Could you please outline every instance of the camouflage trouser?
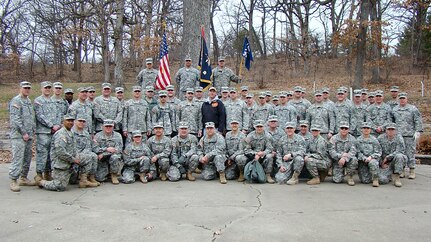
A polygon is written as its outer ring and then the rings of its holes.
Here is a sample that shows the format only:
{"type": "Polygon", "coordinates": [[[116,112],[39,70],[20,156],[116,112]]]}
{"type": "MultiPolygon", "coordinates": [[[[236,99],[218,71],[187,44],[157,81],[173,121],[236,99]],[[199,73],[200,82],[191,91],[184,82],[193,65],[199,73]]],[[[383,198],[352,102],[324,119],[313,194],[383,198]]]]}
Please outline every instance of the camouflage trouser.
{"type": "Polygon", "coordinates": [[[124,167],[121,178],[122,182],[127,184],[135,182],[135,174],[136,172],[141,173],[148,173],[150,170],[150,166],[152,166],[152,169],[155,170],[155,164],[151,162],[149,157],[144,157],[139,163],[131,165],[127,164],[124,165],[124,167]]]}
{"type": "Polygon", "coordinates": [[[265,155],[263,158],[259,159],[259,161],[262,165],[266,174],[270,174],[272,172],[273,168],[274,161],[273,157],[274,158],[272,154],[267,154],[269,155],[265,155]]]}
{"type": "Polygon", "coordinates": [[[312,177],[318,177],[319,175],[318,171],[326,170],[329,168],[330,164],[331,163],[324,160],[310,157],[309,157],[307,162],[305,164],[307,169],[312,177]]]}
{"type": "Polygon", "coordinates": [[[84,152],[78,154],[77,157],[80,160],[80,164],[72,164],[71,174],[70,176],[69,183],[72,184],[77,184],[79,181],[79,174],[95,174],[97,169],[97,156],[95,153],[91,152],[84,152]]]}
{"type": "Polygon", "coordinates": [[[401,174],[407,161],[407,156],[402,154],[396,154],[390,162],[387,168],[380,168],[379,175],[379,183],[384,184],[388,184],[391,180],[392,174],[401,174]]]}
{"type": "Polygon", "coordinates": [[[225,173],[227,181],[228,180],[232,180],[237,178],[238,176],[238,170],[243,171],[244,169],[244,167],[248,160],[246,156],[244,155],[238,155],[232,160],[231,165],[230,165],[225,168],[225,173]]]}
{"type": "Polygon", "coordinates": [[[344,168],[346,168],[346,173],[353,176],[355,172],[358,168],[358,163],[357,158],[353,157],[354,158],[349,158],[349,160],[345,162],[344,166],[340,166],[338,162],[339,161],[334,161],[332,165],[332,178],[333,182],[338,183],[344,182],[343,181],[344,177],[344,168]]]}
{"type": "Polygon", "coordinates": [[[184,174],[187,170],[187,172],[191,172],[195,171],[199,164],[199,156],[195,154],[194,154],[189,158],[185,158],[184,163],[179,163],[179,162],[170,166],[168,171],[167,174],[169,180],[172,181],[177,181],[181,179],[183,173],[184,174]]]}
{"type": "Polygon", "coordinates": [[[97,165],[97,171],[95,175],[97,181],[102,182],[106,180],[109,173],[114,173],[119,174],[121,170],[122,163],[121,154],[111,154],[113,155],[108,155],[104,157],[100,160],[99,161],[97,165]]]}
{"type": "Polygon", "coordinates": [[[224,155],[216,155],[216,156],[209,160],[210,161],[206,164],[203,164],[202,177],[205,180],[211,180],[216,178],[217,174],[217,172],[224,172],[225,170],[225,163],[227,159],[226,158],[224,155]]]}
{"type": "Polygon", "coordinates": [[[358,175],[361,182],[365,184],[368,184],[372,182],[373,178],[378,178],[379,168],[379,161],[375,159],[372,159],[370,162],[366,163],[363,161],[358,161],[358,175]]]}
{"type": "Polygon", "coordinates": [[[9,169],[9,178],[15,180],[20,177],[27,177],[29,170],[31,162],[32,154],[32,149],[31,151],[33,141],[32,139],[25,141],[21,138],[17,139],[11,139],[12,153],[12,160],[9,169]]]}
{"type": "Polygon", "coordinates": [[[160,172],[163,173],[167,173],[168,169],[169,169],[170,163],[169,158],[158,158],[157,161],[159,168],[160,172]]]}
{"type": "Polygon", "coordinates": [[[52,134],[37,134],[36,137],[36,172],[41,173],[45,171],[51,171],[51,167],[50,152],[51,148],[52,134]]]}
{"type": "Polygon", "coordinates": [[[414,137],[403,137],[405,145],[405,154],[407,157],[407,166],[414,169],[416,166],[416,161],[415,157],[416,149],[416,143],[414,137]]]}
{"type": "Polygon", "coordinates": [[[245,166],[247,163],[248,162],[248,158],[244,155],[237,155],[234,159],[234,161],[238,167],[238,169],[239,169],[243,171],[245,166]]]}
{"type": "Polygon", "coordinates": [[[286,162],[282,162],[282,167],[283,165],[286,169],[286,171],[284,172],[278,171],[275,176],[275,178],[276,182],[280,183],[284,183],[288,181],[292,176],[295,171],[300,174],[302,170],[304,165],[304,161],[303,157],[299,156],[296,156],[293,160],[286,162]]]}
{"type": "Polygon", "coordinates": [[[53,180],[51,181],[45,181],[43,185],[43,187],[47,190],[53,191],[57,191],[62,192],[60,191],[65,191],[70,179],[70,177],[72,173],[70,169],[64,170],[62,170],[54,168],[52,174],[53,180]]]}

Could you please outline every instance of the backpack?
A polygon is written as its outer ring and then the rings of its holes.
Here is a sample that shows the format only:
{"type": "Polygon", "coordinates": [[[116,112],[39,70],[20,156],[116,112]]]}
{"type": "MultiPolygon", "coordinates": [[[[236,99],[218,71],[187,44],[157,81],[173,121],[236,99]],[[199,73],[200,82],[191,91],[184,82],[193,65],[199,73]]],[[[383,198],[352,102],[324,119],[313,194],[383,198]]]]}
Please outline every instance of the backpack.
{"type": "Polygon", "coordinates": [[[262,166],[258,161],[254,160],[252,161],[247,163],[245,167],[244,168],[244,177],[248,182],[255,183],[265,183],[266,181],[266,175],[264,170],[262,166]]]}

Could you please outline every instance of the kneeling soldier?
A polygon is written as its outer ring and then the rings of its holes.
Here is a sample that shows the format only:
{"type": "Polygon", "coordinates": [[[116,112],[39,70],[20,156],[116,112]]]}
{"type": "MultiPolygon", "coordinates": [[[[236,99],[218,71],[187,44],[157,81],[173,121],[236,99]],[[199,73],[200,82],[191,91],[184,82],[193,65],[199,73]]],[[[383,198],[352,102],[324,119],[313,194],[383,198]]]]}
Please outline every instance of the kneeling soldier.
{"type": "Polygon", "coordinates": [[[239,130],[240,124],[239,126],[239,121],[233,119],[230,123],[231,131],[226,134],[226,144],[228,159],[228,166],[226,169],[226,175],[227,179],[235,179],[236,173],[236,166],[239,170],[239,175],[238,182],[244,182],[244,167],[247,162],[247,158],[244,154],[244,141],[246,137],[244,133],[239,130]]]}
{"type": "Polygon", "coordinates": [[[361,182],[365,184],[372,182],[374,187],[379,187],[378,173],[379,175],[379,162],[381,158],[382,149],[378,140],[374,136],[370,135],[371,131],[371,124],[365,121],[362,125],[362,134],[357,140],[357,144],[358,170],[358,174],[361,182]]]}
{"type": "Polygon", "coordinates": [[[309,152],[306,153],[304,160],[307,169],[313,178],[306,183],[309,185],[314,185],[319,184],[324,181],[328,173],[328,170],[330,166],[330,161],[329,156],[327,150],[327,143],[326,139],[320,136],[320,126],[316,124],[311,126],[311,132],[313,137],[310,143],[309,152]]]}
{"type": "Polygon", "coordinates": [[[155,123],[153,129],[155,135],[148,139],[147,144],[149,148],[153,155],[151,158],[151,163],[155,164],[157,162],[160,172],[160,180],[164,181],[168,180],[166,174],[169,168],[169,157],[172,149],[171,144],[171,139],[164,135],[164,127],[162,123],[155,123]]]}

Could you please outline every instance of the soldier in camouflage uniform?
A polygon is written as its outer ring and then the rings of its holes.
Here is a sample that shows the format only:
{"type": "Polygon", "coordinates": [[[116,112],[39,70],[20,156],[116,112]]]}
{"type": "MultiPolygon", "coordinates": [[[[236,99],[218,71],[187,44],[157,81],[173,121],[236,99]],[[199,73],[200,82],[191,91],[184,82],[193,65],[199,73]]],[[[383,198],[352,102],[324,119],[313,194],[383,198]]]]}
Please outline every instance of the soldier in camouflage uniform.
{"type": "Polygon", "coordinates": [[[284,136],[285,136],[285,133],[283,129],[279,127],[278,117],[275,115],[270,115],[267,122],[267,126],[265,127],[265,131],[269,134],[270,134],[272,138],[273,154],[274,160],[276,156],[276,151],[277,151],[280,139],[284,136]]]}
{"type": "Polygon", "coordinates": [[[92,183],[87,180],[87,175],[91,169],[92,164],[90,159],[85,160],[81,160],[78,156],[75,146],[75,142],[73,133],[71,129],[74,123],[74,118],[71,114],[64,117],[63,127],[59,131],[54,134],[53,139],[51,152],[51,156],[53,163],[53,180],[50,181],[46,180],[41,180],[37,182],[38,186],[47,190],[56,191],[65,191],[70,179],[73,163],[79,165],[81,171],[79,185],[80,188],[93,187],[97,187],[97,184],[92,183]]]}
{"type": "Polygon", "coordinates": [[[359,137],[361,134],[361,124],[367,120],[367,114],[368,116],[366,109],[367,108],[366,103],[362,102],[361,95],[362,97],[361,90],[357,89],[355,91],[354,89],[353,108],[353,118],[351,123],[350,132],[354,137],[359,137]]]}
{"type": "Polygon", "coordinates": [[[246,107],[249,118],[249,122],[248,126],[249,128],[248,133],[254,130],[253,124],[255,109],[256,111],[257,106],[254,99],[254,95],[252,93],[248,93],[246,97],[246,107]]]}
{"type": "Polygon", "coordinates": [[[386,103],[390,106],[392,110],[399,104],[398,100],[399,88],[398,86],[391,86],[390,90],[391,96],[391,100],[390,100],[387,102],[386,103]]]}
{"type": "Polygon", "coordinates": [[[267,103],[271,105],[272,105],[272,92],[270,91],[266,91],[264,92],[265,94],[265,98],[267,103]]]}
{"type": "Polygon", "coordinates": [[[152,126],[152,122],[149,108],[146,102],[142,98],[141,86],[133,86],[133,96],[131,100],[126,101],[125,106],[123,112],[123,136],[127,137],[126,142],[126,147],[132,140],[132,131],[139,130],[143,132],[142,138],[144,142],[148,139],[146,138],[151,134],[152,126]]]}
{"type": "Polygon", "coordinates": [[[334,116],[335,114],[335,123],[334,132],[338,132],[339,129],[340,131],[340,126],[339,126],[341,122],[347,122],[349,125],[349,127],[352,126],[352,121],[354,112],[354,108],[353,107],[347,99],[346,94],[343,89],[338,89],[337,92],[337,100],[335,103],[334,116]]]}
{"type": "Polygon", "coordinates": [[[320,129],[321,129],[319,125],[315,124],[316,125],[312,125],[310,129],[313,137],[311,141],[310,140],[309,151],[305,155],[304,159],[305,165],[310,174],[313,178],[306,183],[309,185],[314,185],[319,184],[324,181],[328,173],[328,169],[330,168],[331,164],[330,158],[328,152],[328,145],[327,140],[320,135],[320,129]]]}
{"type": "Polygon", "coordinates": [[[151,158],[151,163],[156,165],[156,161],[159,169],[160,179],[165,182],[168,178],[166,175],[168,171],[170,164],[169,160],[170,156],[172,150],[171,139],[167,137],[164,133],[164,125],[161,123],[153,123],[153,129],[154,135],[148,139],[147,144],[151,151],[153,155],[151,158]]]}
{"type": "Polygon", "coordinates": [[[227,104],[230,100],[229,91],[229,87],[225,86],[224,86],[222,87],[221,88],[221,95],[220,99],[226,107],[227,104]]]}
{"type": "Polygon", "coordinates": [[[187,88],[193,88],[200,85],[200,71],[195,68],[192,67],[192,61],[190,56],[185,57],[185,63],[184,67],[180,68],[176,74],[175,81],[176,79],[177,89],[177,96],[182,100],[186,99],[185,98],[187,88]]]}
{"type": "Polygon", "coordinates": [[[274,95],[273,99],[272,100],[272,104],[275,109],[278,105],[279,107],[279,95],[274,95]]]}
{"type": "Polygon", "coordinates": [[[11,180],[10,189],[15,192],[21,191],[19,186],[33,186],[36,184],[27,178],[30,166],[32,155],[32,151],[33,137],[36,129],[34,109],[30,99],[29,96],[31,89],[31,83],[23,80],[20,84],[20,93],[11,100],[9,104],[10,122],[10,132],[12,159],[9,169],[9,177],[11,180]]]}
{"type": "Polygon", "coordinates": [[[274,114],[274,110],[272,106],[272,105],[267,103],[265,97],[265,92],[261,92],[259,96],[259,100],[256,104],[252,118],[252,121],[251,121],[253,124],[257,121],[255,120],[261,120],[264,122],[266,122],[268,120],[269,116],[274,114]]]}
{"type": "Polygon", "coordinates": [[[72,103],[73,101],[73,93],[74,95],[73,89],[69,88],[66,88],[64,91],[64,98],[65,100],[68,104],[69,107],[72,103]]]}
{"type": "Polygon", "coordinates": [[[227,133],[225,139],[226,143],[226,147],[228,159],[226,171],[226,177],[228,180],[235,179],[236,175],[236,169],[239,169],[239,173],[238,182],[242,182],[245,180],[244,175],[244,168],[246,164],[248,159],[244,154],[244,141],[246,137],[244,133],[240,131],[240,122],[236,120],[230,121],[231,131],[227,133]]]}
{"type": "Polygon", "coordinates": [[[130,135],[133,141],[128,144],[123,152],[124,166],[121,180],[124,183],[129,184],[135,182],[135,173],[138,173],[140,181],[145,184],[148,182],[148,178],[152,177],[151,170],[155,171],[156,168],[154,164],[150,162],[150,159],[153,155],[149,148],[142,139],[143,135],[141,130],[134,130],[130,135]]]}
{"type": "Polygon", "coordinates": [[[176,97],[175,94],[175,89],[173,85],[169,85],[166,87],[168,98],[167,96],[167,101],[171,106],[171,107],[173,110],[174,119],[173,121],[173,125],[172,129],[173,129],[171,136],[172,137],[176,136],[178,134],[177,125],[178,127],[177,118],[177,112],[179,105],[181,102],[181,100],[176,97]]]}
{"type": "Polygon", "coordinates": [[[193,100],[194,94],[193,88],[188,88],[186,91],[186,99],[179,104],[177,108],[176,123],[178,124],[181,122],[188,122],[188,129],[191,134],[201,138],[202,134],[202,119],[201,104],[193,100]]]}
{"type": "Polygon", "coordinates": [[[205,103],[205,98],[203,98],[203,88],[199,86],[197,88],[196,86],[194,90],[195,92],[194,101],[200,103],[201,105],[204,101],[205,103]]]}
{"type": "Polygon", "coordinates": [[[249,115],[247,111],[246,104],[241,100],[237,98],[237,92],[235,88],[231,88],[230,92],[230,96],[231,100],[227,103],[225,103],[226,115],[226,122],[227,126],[226,127],[227,131],[231,131],[232,129],[230,125],[231,121],[235,120],[239,122],[240,128],[240,129],[243,133],[247,133],[249,126],[250,121],[249,119],[249,115]]]}
{"type": "Polygon", "coordinates": [[[112,175],[111,176],[111,180],[112,184],[119,184],[118,177],[120,173],[123,161],[122,160],[122,150],[123,144],[121,135],[113,130],[115,122],[114,120],[106,119],[103,124],[103,128],[102,132],[97,133],[94,138],[95,141],[93,150],[98,156],[98,165],[96,175],[96,180],[100,182],[104,182],[107,178],[108,174],[112,175]]]}
{"type": "Polygon", "coordinates": [[[224,57],[219,57],[218,64],[218,66],[212,70],[212,76],[211,78],[212,84],[216,89],[217,90],[221,90],[221,87],[229,87],[231,86],[231,82],[239,83],[240,82],[240,78],[236,75],[234,73],[230,68],[225,67],[225,61],[224,57]]]}
{"type": "Polygon", "coordinates": [[[54,123],[55,124],[59,126],[62,124],[64,115],[68,112],[69,105],[68,103],[61,95],[63,91],[63,84],[60,82],[55,82],[53,83],[54,89],[54,94],[51,98],[54,103],[56,107],[55,115],[56,115],[54,123]]]}
{"type": "Polygon", "coordinates": [[[315,93],[315,103],[308,108],[306,112],[306,119],[312,127],[314,124],[319,124],[321,129],[320,134],[323,138],[330,139],[334,132],[335,123],[335,119],[334,114],[332,110],[328,109],[326,105],[324,105],[323,100],[322,92],[318,89],[315,93]]]}
{"type": "Polygon", "coordinates": [[[297,115],[296,122],[298,125],[299,120],[306,120],[306,112],[310,105],[311,105],[308,100],[303,99],[301,95],[302,91],[302,89],[300,86],[296,86],[294,89],[294,98],[287,103],[291,105],[294,107],[295,107],[296,113],[297,115]]]}
{"type": "Polygon", "coordinates": [[[250,162],[250,160],[255,160],[261,163],[264,169],[266,174],[266,178],[267,182],[271,184],[275,183],[271,176],[271,173],[273,169],[273,165],[274,161],[273,152],[274,150],[272,144],[272,139],[271,135],[264,130],[264,120],[256,120],[254,126],[255,130],[248,134],[245,140],[245,147],[244,152],[250,162]]]}
{"type": "Polygon", "coordinates": [[[369,106],[370,102],[369,104],[368,93],[369,95],[368,89],[364,89],[366,88],[362,89],[361,90],[361,97],[362,103],[366,105],[367,106],[369,106]]]}
{"type": "Polygon", "coordinates": [[[375,92],[370,92],[368,95],[368,103],[367,107],[375,103],[375,92]]]}
{"type": "Polygon", "coordinates": [[[167,93],[165,90],[161,90],[160,92],[159,90],[159,102],[152,110],[152,122],[153,124],[157,123],[161,123],[163,125],[164,129],[164,135],[169,136],[171,136],[172,133],[174,128],[175,122],[174,107],[170,106],[172,105],[167,102],[167,93]]]}
{"type": "Polygon", "coordinates": [[[287,92],[280,92],[279,96],[280,98],[280,104],[274,108],[274,114],[278,117],[279,121],[279,123],[283,126],[288,122],[297,122],[297,118],[296,109],[292,105],[288,104],[287,96],[287,92]]]}
{"type": "Polygon", "coordinates": [[[154,87],[158,73],[158,71],[157,70],[153,68],[153,62],[152,58],[147,58],[145,62],[146,62],[146,68],[142,69],[139,73],[136,78],[137,84],[141,86],[142,89],[147,88],[145,87],[150,86],[154,87]]]}
{"type": "Polygon", "coordinates": [[[62,127],[58,124],[55,124],[56,118],[56,107],[55,103],[51,99],[52,88],[52,83],[48,81],[41,82],[42,91],[42,95],[38,97],[34,100],[34,107],[36,118],[36,172],[37,174],[35,178],[36,182],[42,180],[42,172],[45,180],[51,180],[51,160],[49,156],[51,148],[52,135],[62,127]]]}
{"type": "Polygon", "coordinates": [[[84,87],[80,87],[79,89],[78,87],[79,96],[78,100],[74,101],[69,107],[68,113],[75,117],[80,116],[86,119],[86,130],[91,134],[89,135],[94,135],[93,111],[93,104],[88,101],[87,98],[88,94],[88,90],[84,87]]]}
{"type": "Polygon", "coordinates": [[[348,176],[347,184],[350,186],[354,186],[355,184],[353,178],[354,173],[358,167],[358,162],[356,156],[356,139],[349,132],[349,124],[346,122],[341,122],[339,132],[330,139],[329,144],[329,154],[333,161],[332,168],[332,178],[333,182],[338,183],[343,182],[344,176],[344,168],[348,176]]]}
{"type": "Polygon", "coordinates": [[[154,88],[153,86],[147,86],[145,90],[145,98],[143,100],[147,103],[148,107],[149,105],[150,115],[152,110],[158,103],[158,101],[157,98],[153,95],[155,95],[154,88]]]}
{"type": "Polygon", "coordinates": [[[299,135],[304,139],[305,143],[306,152],[310,151],[309,150],[309,146],[310,142],[313,137],[309,131],[309,122],[306,120],[300,120],[299,123],[299,129],[298,135],[299,135]]]}
{"type": "Polygon", "coordinates": [[[278,141],[280,144],[277,150],[277,157],[276,162],[279,169],[275,177],[276,181],[281,184],[285,183],[289,185],[294,185],[299,183],[299,176],[303,168],[304,164],[304,156],[306,152],[305,142],[303,138],[299,135],[294,133],[297,126],[295,122],[287,122],[285,125],[285,130],[286,134],[278,141]]]}
{"type": "Polygon", "coordinates": [[[88,98],[87,100],[92,103],[93,103],[95,98],[96,98],[96,91],[94,87],[92,86],[88,86],[90,87],[87,87],[88,94],[88,98]]]}
{"type": "Polygon", "coordinates": [[[249,89],[248,86],[241,86],[241,93],[240,100],[245,101],[246,101],[246,99],[248,92],[249,89]]]}
{"type": "Polygon", "coordinates": [[[111,84],[107,83],[102,83],[102,95],[95,98],[94,105],[94,114],[96,122],[95,127],[96,132],[102,131],[102,127],[104,120],[109,119],[114,120],[115,124],[114,130],[118,132],[122,120],[122,116],[123,112],[121,103],[119,102],[117,98],[111,96],[111,84]]]}
{"type": "Polygon", "coordinates": [[[415,156],[416,148],[416,144],[419,140],[420,136],[423,131],[422,117],[419,111],[415,105],[408,104],[408,98],[407,93],[399,93],[399,105],[395,107],[393,111],[394,121],[398,128],[398,133],[403,137],[405,145],[405,154],[407,157],[407,165],[410,169],[409,179],[415,179],[415,173],[416,163],[415,156]]]}
{"type": "Polygon", "coordinates": [[[200,139],[198,147],[199,162],[203,164],[202,175],[203,180],[211,180],[216,178],[218,171],[219,175],[221,184],[227,184],[225,173],[225,163],[227,159],[226,154],[226,145],[225,140],[221,134],[216,131],[215,124],[212,122],[205,122],[205,135],[200,139]]]}
{"type": "Polygon", "coordinates": [[[379,187],[378,173],[379,175],[379,163],[381,159],[382,149],[378,141],[375,137],[371,135],[371,129],[372,125],[365,121],[362,125],[362,135],[357,138],[357,146],[358,170],[358,174],[361,182],[365,184],[373,183],[373,187],[379,187]]]}
{"type": "Polygon", "coordinates": [[[182,174],[186,174],[186,178],[190,181],[195,181],[195,178],[192,173],[195,171],[198,166],[199,162],[198,149],[197,151],[198,140],[195,135],[189,134],[189,126],[187,122],[181,121],[178,126],[179,132],[178,136],[173,137],[171,141],[172,145],[171,160],[171,164],[172,164],[168,173],[168,176],[171,181],[176,181],[181,179],[182,174]]]}
{"type": "Polygon", "coordinates": [[[389,122],[391,122],[391,119],[392,115],[390,106],[383,102],[383,91],[379,90],[377,90],[375,96],[376,102],[367,107],[367,122],[371,123],[372,125],[372,134],[380,134],[384,133],[385,129],[384,125],[389,122]]]}
{"type": "Polygon", "coordinates": [[[392,174],[394,178],[394,185],[401,188],[402,184],[400,179],[400,175],[403,171],[405,165],[407,161],[407,157],[408,156],[404,155],[405,149],[404,141],[401,135],[397,134],[396,128],[396,124],[390,123],[386,125],[386,133],[379,136],[378,140],[382,148],[382,160],[380,163],[380,167],[379,182],[382,184],[388,184],[391,180],[392,174]]]}

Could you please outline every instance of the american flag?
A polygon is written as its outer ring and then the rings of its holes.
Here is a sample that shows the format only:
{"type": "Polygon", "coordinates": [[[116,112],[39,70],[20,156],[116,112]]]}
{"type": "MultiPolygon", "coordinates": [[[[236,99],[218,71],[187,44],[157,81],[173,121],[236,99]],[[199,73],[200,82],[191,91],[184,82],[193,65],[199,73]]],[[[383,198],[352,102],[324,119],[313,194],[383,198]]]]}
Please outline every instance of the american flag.
{"type": "Polygon", "coordinates": [[[166,32],[164,32],[163,35],[162,42],[160,46],[160,52],[159,56],[160,60],[159,70],[156,82],[156,89],[160,90],[164,90],[171,83],[170,79],[171,79],[170,75],[169,66],[168,47],[166,39],[166,32]]]}

